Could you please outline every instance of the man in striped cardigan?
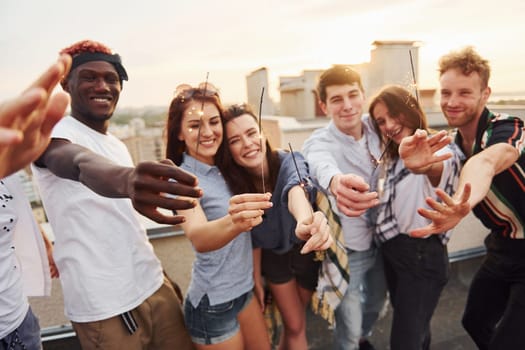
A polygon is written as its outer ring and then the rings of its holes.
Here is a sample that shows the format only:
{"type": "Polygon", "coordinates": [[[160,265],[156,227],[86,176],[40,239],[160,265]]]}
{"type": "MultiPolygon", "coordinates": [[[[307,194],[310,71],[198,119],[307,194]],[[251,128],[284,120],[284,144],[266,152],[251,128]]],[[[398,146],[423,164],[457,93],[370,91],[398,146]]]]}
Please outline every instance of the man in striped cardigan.
{"type": "MultiPolygon", "coordinates": [[[[467,158],[460,175],[458,191],[451,197],[438,189],[442,202],[428,200],[431,210],[419,209],[420,214],[434,221],[428,226],[411,232],[416,237],[445,231],[455,226],[472,209],[474,213],[491,232],[485,240],[487,255],[471,284],[463,320],[464,327],[480,349],[525,349],[525,338],[522,333],[522,327],[525,317],[525,239],[523,226],[525,222],[525,132],[523,120],[517,117],[492,112],[485,107],[491,92],[488,82],[490,74],[490,64],[469,46],[459,51],[450,53],[442,57],[439,63],[441,94],[441,107],[449,125],[458,129],[454,140],[467,158]]],[[[405,159],[419,157],[431,163],[431,154],[423,156],[421,150],[428,149],[424,147],[412,147],[413,152],[405,154],[405,159]]]]}

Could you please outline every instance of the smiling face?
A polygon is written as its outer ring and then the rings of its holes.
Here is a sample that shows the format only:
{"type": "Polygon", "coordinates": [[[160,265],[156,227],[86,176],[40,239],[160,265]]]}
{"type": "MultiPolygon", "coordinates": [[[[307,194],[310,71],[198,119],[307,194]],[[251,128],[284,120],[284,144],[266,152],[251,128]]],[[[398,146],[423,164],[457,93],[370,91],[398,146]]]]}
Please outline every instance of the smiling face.
{"type": "Polygon", "coordinates": [[[326,103],[320,101],[320,107],[327,116],[331,117],[335,125],[340,131],[357,139],[361,139],[362,125],[361,117],[363,113],[363,109],[365,102],[365,98],[363,93],[356,82],[352,84],[336,85],[330,85],[326,87],[326,103]]]}
{"type": "Polygon", "coordinates": [[[92,61],[83,64],[74,69],[70,74],[69,78],[63,85],[64,90],[70,94],[71,100],[71,110],[72,116],[85,124],[98,131],[105,133],[109,124],[109,121],[116,107],[121,90],[121,86],[118,74],[112,64],[104,61],[92,61]]]}
{"type": "MultiPolygon", "coordinates": [[[[227,123],[225,127],[226,137],[227,143],[231,154],[235,162],[240,166],[244,168],[249,172],[255,175],[260,175],[261,170],[261,166],[266,160],[266,141],[263,135],[259,133],[258,125],[255,119],[249,114],[244,114],[234,118],[227,123]]],[[[266,165],[264,168],[267,169],[266,165]]]]}
{"type": "Polygon", "coordinates": [[[210,165],[214,165],[214,157],[222,141],[223,135],[223,130],[219,111],[215,104],[207,102],[203,106],[201,102],[197,101],[192,101],[187,106],[183,114],[180,132],[178,136],[179,140],[185,143],[187,153],[200,161],[210,165]]]}
{"type": "Polygon", "coordinates": [[[402,139],[407,136],[409,136],[415,131],[403,125],[404,116],[392,117],[390,112],[386,104],[381,101],[378,101],[373,108],[371,115],[375,121],[381,133],[385,139],[391,139],[395,144],[399,145],[402,139]]]}
{"type": "Polygon", "coordinates": [[[463,74],[459,69],[450,69],[441,74],[440,81],[441,88],[440,92],[441,96],[440,106],[450,126],[454,127],[471,129],[475,130],[478,120],[481,115],[490,95],[490,88],[483,84],[479,74],[477,72],[473,72],[468,75],[463,74]]]}

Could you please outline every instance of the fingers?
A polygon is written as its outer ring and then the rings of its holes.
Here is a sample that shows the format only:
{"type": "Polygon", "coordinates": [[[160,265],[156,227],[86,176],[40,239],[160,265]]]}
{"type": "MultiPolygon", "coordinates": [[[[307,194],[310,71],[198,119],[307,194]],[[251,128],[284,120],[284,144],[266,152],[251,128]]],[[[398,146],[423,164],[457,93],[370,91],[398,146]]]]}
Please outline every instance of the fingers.
{"type": "Polygon", "coordinates": [[[345,189],[336,193],[336,201],[338,208],[344,212],[362,213],[368,209],[375,206],[379,204],[378,196],[377,192],[360,192],[350,189],[345,189]]]}
{"type": "Polygon", "coordinates": [[[141,209],[141,207],[134,207],[138,212],[147,217],[158,223],[162,224],[173,225],[177,225],[186,221],[185,217],[181,215],[167,215],[162,213],[156,209],[151,207],[146,207],[145,209],[141,209]]]}
{"type": "Polygon", "coordinates": [[[44,120],[42,122],[41,130],[44,135],[49,135],[56,124],[65,114],[65,112],[69,104],[69,95],[63,92],[59,92],[51,97],[46,111],[44,120]]]}
{"type": "Polygon", "coordinates": [[[231,197],[230,202],[229,212],[231,215],[245,211],[255,212],[259,212],[272,207],[272,202],[270,202],[271,194],[269,193],[262,194],[260,193],[245,193],[247,194],[242,194],[231,197]]]}
{"type": "MultiPolygon", "coordinates": [[[[359,176],[351,174],[347,174],[349,175],[343,175],[340,180],[340,184],[343,188],[350,189],[361,192],[365,192],[369,190],[369,185],[368,183],[364,181],[364,179],[359,176]]],[[[337,191],[341,190],[343,189],[337,189],[339,190],[337,191]]]]}
{"type": "Polygon", "coordinates": [[[327,225],[323,230],[312,236],[305,244],[301,250],[301,254],[306,254],[309,252],[314,251],[325,250],[329,248],[333,242],[332,237],[330,233],[330,229],[327,225]]]}
{"type": "Polygon", "coordinates": [[[9,129],[9,128],[0,127],[0,146],[7,146],[17,144],[21,142],[23,138],[23,133],[18,130],[9,129]]]}
{"type": "Polygon", "coordinates": [[[230,204],[240,204],[250,202],[268,202],[271,198],[271,193],[246,193],[242,194],[236,195],[230,198],[230,204]]]}
{"type": "Polygon", "coordinates": [[[343,206],[339,206],[341,205],[337,204],[338,209],[345,215],[349,217],[357,217],[363,215],[366,211],[366,209],[360,210],[355,210],[349,207],[343,206]]]}
{"type": "MultiPolygon", "coordinates": [[[[458,203],[454,200],[454,199],[441,189],[436,189],[436,193],[438,197],[442,200],[445,205],[449,207],[455,207],[462,202],[458,203]]],[[[445,206],[443,205],[439,206],[435,204],[438,202],[434,200],[432,204],[434,205],[431,207],[438,211],[438,208],[442,208],[445,206]]],[[[430,205],[429,201],[426,202],[430,205]]]]}
{"type": "Polygon", "coordinates": [[[416,229],[409,231],[409,235],[412,237],[418,238],[422,238],[434,233],[431,227],[431,225],[429,225],[422,228],[416,229]]]}
{"type": "Polygon", "coordinates": [[[166,179],[150,176],[141,175],[133,177],[131,181],[131,185],[133,189],[134,197],[140,200],[141,196],[153,196],[161,201],[167,198],[180,197],[200,198],[202,195],[202,190],[199,188],[186,185],[166,179]]]}
{"type": "Polygon", "coordinates": [[[301,250],[301,254],[305,254],[311,251],[321,250],[325,250],[331,245],[333,241],[328,223],[326,218],[322,212],[318,211],[313,214],[313,220],[311,224],[303,228],[310,232],[304,236],[311,236],[307,241],[301,250]]]}
{"type": "Polygon", "coordinates": [[[248,194],[243,194],[234,196],[230,199],[229,214],[231,217],[233,223],[242,231],[247,231],[260,224],[263,220],[264,210],[272,207],[272,203],[269,201],[271,197],[271,193],[260,194],[262,193],[250,193],[248,194]]]}
{"type": "Polygon", "coordinates": [[[453,154],[451,153],[445,153],[447,154],[439,155],[434,155],[432,158],[431,163],[436,163],[444,161],[453,157],[453,154]]]}
{"type": "Polygon", "coordinates": [[[64,75],[67,75],[71,66],[72,59],[70,55],[65,54],[60,56],[58,60],[47,69],[29,88],[39,87],[45,89],[50,96],[55,87],[60,81],[64,75]]]}
{"type": "Polygon", "coordinates": [[[449,136],[446,131],[442,131],[432,136],[428,141],[430,147],[432,152],[435,152],[441,149],[446,146],[452,142],[452,137],[449,136]]]}
{"type": "Polygon", "coordinates": [[[190,186],[196,186],[198,182],[196,177],[192,174],[185,171],[168,160],[164,160],[160,162],[154,162],[148,161],[139,163],[136,168],[136,172],[140,175],[147,175],[164,178],[166,179],[170,178],[180,183],[190,186]]]}
{"type": "Polygon", "coordinates": [[[158,194],[158,193],[147,191],[137,191],[132,198],[133,204],[136,207],[144,208],[145,211],[147,207],[148,208],[163,208],[171,211],[184,210],[194,208],[197,204],[196,200],[182,197],[170,197],[158,194]]]}
{"type": "Polygon", "coordinates": [[[4,127],[20,129],[26,120],[45,98],[46,94],[44,90],[40,88],[35,88],[28,90],[18,97],[8,101],[0,105],[0,126],[4,126],[4,127]]]}

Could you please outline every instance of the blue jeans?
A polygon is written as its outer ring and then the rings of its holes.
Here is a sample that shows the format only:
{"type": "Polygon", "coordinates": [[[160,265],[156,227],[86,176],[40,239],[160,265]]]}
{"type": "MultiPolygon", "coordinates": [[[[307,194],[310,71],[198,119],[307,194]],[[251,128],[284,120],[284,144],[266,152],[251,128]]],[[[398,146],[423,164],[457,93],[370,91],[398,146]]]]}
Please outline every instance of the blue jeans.
{"type": "Polygon", "coordinates": [[[40,350],[42,349],[40,333],[40,328],[37,317],[32,312],[30,307],[22,323],[12,332],[2,339],[0,339],[0,350],[16,350],[20,349],[35,350],[40,350]]]}
{"type": "Polygon", "coordinates": [[[254,294],[250,291],[234,299],[227,302],[211,306],[207,294],[202,298],[197,308],[194,308],[187,297],[184,305],[185,321],[189,332],[193,342],[197,344],[204,344],[208,345],[222,343],[235,335],[240,330],[240,326],[236,316],[249,304],[254,294]]]}
{"type": "Polygon", "coordinates": [[[382,257],[377,248],[373,247],[365,251],[354,251],[347,249],[350,271],[350,282],[347,290],[339,306],[335,311],[335,318],[336,322],[334,334],[334,343],[335,349],[340,349],[351,350],[359,348],[359,339],[370,334],[373,326],[385,304],[386,298],[386,283],[384,274],[382,257]]]}

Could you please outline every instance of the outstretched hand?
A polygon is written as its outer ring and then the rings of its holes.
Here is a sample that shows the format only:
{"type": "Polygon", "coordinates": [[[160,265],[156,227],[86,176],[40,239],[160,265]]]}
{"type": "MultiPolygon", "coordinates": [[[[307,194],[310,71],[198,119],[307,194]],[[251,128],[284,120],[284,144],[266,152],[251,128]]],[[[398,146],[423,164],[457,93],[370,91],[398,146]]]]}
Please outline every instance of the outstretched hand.
{"type": "Polygon", "coordinates": [[[69,96],[62,91],[52,96],[52,91],[59,82],[69,71],[71,64],[71,56],[63,55],[42,74],[32,85],[19,96],[0,105],[0,179],[21,169],[36,159],[46,148],[49,143],[52,129],[57,122],[62,118],[69,103],[69,96]]]}
{"type": "Polygon", "coordinates": [[[131,173],[129,177],[128,186],[128,193],[134,207],[138,212],[158,223],[175,225],[186,221],[183,215],[167,215],[160,212],[157,208],[162,208],[174,211],[194,208],[197,203],[193,198],[198,198],[202,196],[202,190],[197,187],[198,182],[195,176],[183,170],[177,166],[170,160],[163,160],[159,162],[148,161],[139,163],[131,173]]]}
{"type": "Polygon", "coordinates": [[[346,174],[344,175],[337,175],[333,177],[330,188],[336,199],[336,203],[339,210],[344,214],[351,217],[356,217],[364,214],[366,210],[379,204],[378,196],[377,192],[369,192],[369,186],[362,177],[352,174],[346,174]]]}
{"type": "Polygon", "coordinates": [[[320,211],[316,211],[312,216],[302,222],[298,222],[295,230],[296,236],[306,242],[301,250],[302,255],[312,251],[317,251],[329,249],[333,241],[327,220],[324,214],[320,211]]]}
{"type": "Polygon", "coordinates": [[[452,139],[448,134],[446,130],[441,131],[429,137],[426,131],[419,129],[413,135],[403,138],[399,147],[399,154],[404,163],[405,167],[414,172],[424,172],[424,170],[433,164],[446,160],[452,157],[452,153],[448,153],[441,155],[435,155],[435,153],[450,143],[452,139]]]}
{"type": "Polygon", "coordinates": [[[440,189],[436,189],[436,193],[443,202],[441,203],[432,198],[427,198],[426,202],[433,210],[418,208],[418,213],[422,216],[432,221],[430,224],[422,228],[414,229],[409,232],[410,236],[415,237],[424,237],[433,234],[443,233],[453,228],[470,212],[471,208],[468,202],[471,191],[471,186],[468,182],[464,187],[462,192],[457,200],[451,197],[442,190],[440,189]]]}
{"type": "Polygon", "coordinates": [[[248,231],[262,222],[263,218],[264,210],[272,207],[271,197],[271,193],[246,193],[233,196],[230,200],[230,204],[228,212],[231,217],[232,222],[240,232],[248,231]]]}

